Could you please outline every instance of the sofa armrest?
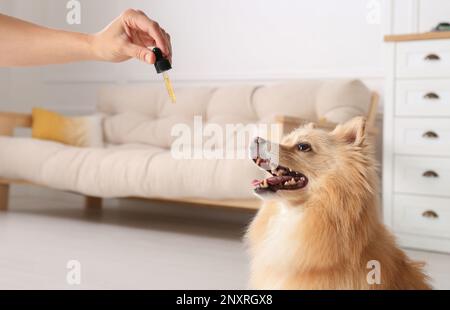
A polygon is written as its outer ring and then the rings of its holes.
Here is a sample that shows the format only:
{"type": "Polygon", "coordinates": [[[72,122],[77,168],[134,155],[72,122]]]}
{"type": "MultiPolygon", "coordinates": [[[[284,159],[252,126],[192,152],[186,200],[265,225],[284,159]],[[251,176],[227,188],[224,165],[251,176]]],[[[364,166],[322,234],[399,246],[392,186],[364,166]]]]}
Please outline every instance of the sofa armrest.
{"type": "Polygon", "coordinates": [[[7,112],[0,112],[0,136],[12,136],[14,132],[14,129],[19,127],[30,128],[32,125],[32,117],[30,114],[26,114],[7,112]]]}

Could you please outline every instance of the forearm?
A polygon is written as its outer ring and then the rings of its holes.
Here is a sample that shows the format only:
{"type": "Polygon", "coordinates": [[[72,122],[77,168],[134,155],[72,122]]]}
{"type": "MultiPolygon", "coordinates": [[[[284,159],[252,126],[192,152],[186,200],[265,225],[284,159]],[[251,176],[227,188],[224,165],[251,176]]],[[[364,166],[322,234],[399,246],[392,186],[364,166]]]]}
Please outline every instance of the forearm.
{"type": "Polygon", "coordinates": [[[19,66],[27,66],[51,64],[58,64],[78,61],[97,60],[96,56],[92,49],[91,44],[92,39],[90,35],[51,29],[43,27],[11,17],[0,14],[0,67],[19,66]]]}

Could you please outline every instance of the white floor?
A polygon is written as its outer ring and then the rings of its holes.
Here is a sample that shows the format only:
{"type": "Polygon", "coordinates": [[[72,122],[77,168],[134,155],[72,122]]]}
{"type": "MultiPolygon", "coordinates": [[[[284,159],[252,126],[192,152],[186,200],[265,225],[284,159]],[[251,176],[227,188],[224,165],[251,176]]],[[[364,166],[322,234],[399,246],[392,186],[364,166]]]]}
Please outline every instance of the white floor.
{"type": "MultiPolygon", "coordinates": [[[[162,206],[153,206],[137,204],[125,207],[117,206],[117,201],[109,201],[105,209],[100,213],[84,211],[81,207],[81,199],[74,195],[50,193],[40,195],[28,195],[29,188],[14,188],[11,210],[0,214],[0,289],[245,289],[248,272],[248,261],[241,239],[246,223],[251,219],[252,213],[216,209],[212,210],[185,206],[165,206],[165,215],[161,215],[162,206]],[[81,263],[81,286],[68,285],[66,278],[67,272],[66,263],[72,259],[81,263]]],[[[450,289],[450,255],[407,250],[411,257],[428,262],[427,269],[437,289],[450,289]]]]}

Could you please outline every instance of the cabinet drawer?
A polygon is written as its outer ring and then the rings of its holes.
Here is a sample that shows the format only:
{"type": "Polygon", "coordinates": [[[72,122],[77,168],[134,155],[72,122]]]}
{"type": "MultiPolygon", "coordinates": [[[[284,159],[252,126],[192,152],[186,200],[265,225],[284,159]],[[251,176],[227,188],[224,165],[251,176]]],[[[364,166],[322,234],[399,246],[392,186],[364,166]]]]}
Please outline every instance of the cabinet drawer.
{"type": "Polygon", "coordinates": [[[395,125],[394,129],[395,133],[395,152],[399,154],[426,155],[431,155],[444,156],[450,155],[450,119],[448,118],[437,119],[425,118],[420,119],[416,118],[410,118],[406,119],[402,118],[397,118],[395,121],[395,125]]]}
{"type": "Polygon", "coordinates": [[[411,81],[401,80],[397,82],[396,91],[396,100],[395,107],[396,115],[401,116],[427,116],[446,117],[450,116],[450,79],[448,80],[415,80],[411,81]]]}
{"type": "Polygon", "coordinates": [[[444,238],[450,238],[450,199],[419,196],[399,195],[394,195],[394,221],[393,223],[395,231],[419,235],[426,235],[444,238]]]}
{"type": "Polygon", "coordinates": [[[450,197],[450,158],[417,157],[413,156],[396,156],[394,166],[394,188],[395,192],[416,194],[435,195],[446,196],[450,197]]]}
{"type": "Polygon", "coordinates": [[[429,41],[423,41],[401,42],[397,44],[397,62],[396,75],[401,78],[440,77],[450,77],[450,40],[433,40],[429,41]]]}

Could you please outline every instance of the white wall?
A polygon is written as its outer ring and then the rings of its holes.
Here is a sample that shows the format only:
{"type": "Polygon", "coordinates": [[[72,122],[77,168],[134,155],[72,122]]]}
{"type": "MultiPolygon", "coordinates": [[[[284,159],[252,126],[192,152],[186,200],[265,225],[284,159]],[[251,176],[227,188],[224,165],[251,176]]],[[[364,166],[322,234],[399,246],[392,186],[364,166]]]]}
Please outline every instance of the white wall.
{"type": "MultiPolygon", "coordinates": [[[[66,1],[56,0],[13,0],[14,15],[47,25],[77,31],[94,32],[99,30],[124,9],[130,7],[142,9],[161,23],[172,34],[174,49],[174,69],[172,75],[176,85],[212,83],[219,83],[239,80],[261,82],[297,78],[361,77],[379,89],[382,75],[382,25],[367,23],[367,1],[355,0],[336,1],[332,0],[299,1],[291,0],[270,1],[266,0],[189,0],[185,1],[173,0],[124,1],[116,0],[82,0],[82,26],[70,26],[65,23],[66,1]]],[[[136,62],[117,65],[93,63],[14,70],[12,77],[13,109],[25,110],[34,105],[42,105],[61,110],[80,112],[93,110],[97,88],[106,83],[145,83],[160,82],[153,68],[136,62]]]]}
{"type": "Polygon", "coordinates": [[[389,32],[397,34],[416,32],[425,32],[429,31],[440,22],[450,22],[450,1],[446,0],[389,0],[389,5],[392,11],[392,27],[389,32]]]}
{"type": "MultiPolygon", "coordinates": [[[[174,48],[174,69],[172,74],[176,87],[191,84],[216,84],[240,81],[266,82],[297,78],[329,78],[352,77],[362,78],[370,87],[382,92],[383,84],[383,34],[409,32],[428,29],[438,21],[447,18],[450,7],[449,0],[304,0],[146,0],[82,0],[82,25],[70,26],[65,23],[66,9],[66,0],[2,0],[13,8],[13,15],[46,25],[75,31],[94,32],[99,30],[127,7],[141,8],[161,23],[172,35],[174,48]]],[[[14,69],[10,77],[10,105],[3,108],[27,111],[31,106],[40,105],[67,112],[78,113],[88,112],[94,109],[96,90],[104,84],[117,83],[159,83],[159,78],[152,67],[134,61],[123,64],[87,63],[39,68],[14,69]]],[[[2,91],[1,102],[5,102],[2,91]]]]}

